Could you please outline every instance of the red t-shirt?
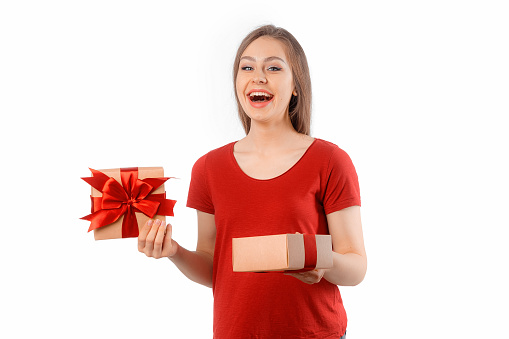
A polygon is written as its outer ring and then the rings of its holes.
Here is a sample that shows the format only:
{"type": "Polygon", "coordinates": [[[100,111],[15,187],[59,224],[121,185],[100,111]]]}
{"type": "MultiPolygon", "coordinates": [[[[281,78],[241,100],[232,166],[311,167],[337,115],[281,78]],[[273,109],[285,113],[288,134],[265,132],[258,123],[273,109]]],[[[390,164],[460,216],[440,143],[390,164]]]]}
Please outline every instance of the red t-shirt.
{"type": "Polygon", "coordinates": [[[282,175],[266,180],[254,179],[245,174],[238,165],[233,154],[234,142],[210,152],[197,160],[193,168],[187,206],[214,215],[217,230],[213,266],[214,326],[214,339],[263,338],[321,338],[339,338],[346,332],[347,318],[338,287],[323,279],[318,284],[308,285],[293,277],[277,273],[246,273],[232,272],[232,238],[291,233],[328,234],[326,215],[350,206],[360,205],[359,185],[355,169],[349,156],[334,144],[316,138],[298,162],[282,175]]]}

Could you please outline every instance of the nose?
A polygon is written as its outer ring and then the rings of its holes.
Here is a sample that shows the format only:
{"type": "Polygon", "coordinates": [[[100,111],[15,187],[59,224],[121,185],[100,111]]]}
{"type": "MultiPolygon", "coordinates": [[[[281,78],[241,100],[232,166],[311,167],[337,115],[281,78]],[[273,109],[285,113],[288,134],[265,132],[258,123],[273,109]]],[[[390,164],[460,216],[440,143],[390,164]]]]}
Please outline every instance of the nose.
{"type": "Polygon", "coordinates": [[[252,79],[253,83],[260,84],[264,84],[267,82],[264,71],[259,69],[253,73],[253,77],[252,79]]]}

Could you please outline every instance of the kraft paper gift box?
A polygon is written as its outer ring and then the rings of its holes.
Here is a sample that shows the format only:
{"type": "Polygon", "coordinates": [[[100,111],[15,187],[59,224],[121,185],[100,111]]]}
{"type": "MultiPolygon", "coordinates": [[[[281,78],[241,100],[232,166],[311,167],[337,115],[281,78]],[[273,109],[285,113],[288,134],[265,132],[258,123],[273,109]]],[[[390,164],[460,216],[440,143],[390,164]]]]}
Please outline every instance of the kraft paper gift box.
{"type": "Polygon", "coordinates": [[[153,218],[165,221],[165,216],[173,216],[173,208],[176,201],[167,199],[163,184],[170,178],[164,178],[164,171],[162,167],[135,167],[133,168],[120,168],[100,170],[90,169],[93,176],[88,178],[81,178],[92,186],[91,198],[92,202],[92,213],[80,219],[91,221],[89,231],[94,230],[94,240],[136,237],[148,219],[153,218]]]}
{"type": "Polygon", "coordinates": [[[274,235],[253,237],[237,238],[232,238],[232,250],[233,272],[258,272],[281,271],[305,271],[317,268],[331,268],[333,264],[332,259],[332,243],[330,235],[294,234],[283,234],[279,235],[274,235]]]}

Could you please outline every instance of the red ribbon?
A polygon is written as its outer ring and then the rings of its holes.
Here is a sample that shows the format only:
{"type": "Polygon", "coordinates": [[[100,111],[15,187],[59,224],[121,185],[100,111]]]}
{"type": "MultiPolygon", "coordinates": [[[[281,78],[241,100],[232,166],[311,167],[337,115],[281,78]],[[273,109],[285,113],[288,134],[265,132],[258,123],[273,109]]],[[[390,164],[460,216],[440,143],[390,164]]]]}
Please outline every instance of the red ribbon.
{"type": "Polygon", "coordinates": [[[170,178],[154,178],[138,179],[138,168],[121,168],[121,177],[122,185],[114,179],[97,170],[90,169],[93,177],[81,178],[99,191],[103,193],[101,197],[92,197],[92,213],[80,219],[91,221],[89,232],[96,229],[110,224],[116,221],[122,216],[124,216],[122,224],[122,238],[137,237],[139,234],[139,229],[136,217],[135,212],[141,212],[153,219],[156,214],[169,216],[173,216],[173,207],[177,201],[166,199],[166,193],[154,194],[152,193],[170,178]]]}
{"type": "Polygon", "coordinates": [[[317,252],[316,239],[314,234],[304,234],[305,260],[305,262],[304,269],[308,270],[312,270],[316,268],[317,262],[317,252]]]}
{"type": "Polygon", "coordinates": [[[317,251],[316,238],[314,234],[303,234],[304,247],[305,253],[305,258],[304,267],[299,270],[288,270],[285,272],[294,273],[298,273],[310,271],[315,269],[317,264],[317,251]]]}

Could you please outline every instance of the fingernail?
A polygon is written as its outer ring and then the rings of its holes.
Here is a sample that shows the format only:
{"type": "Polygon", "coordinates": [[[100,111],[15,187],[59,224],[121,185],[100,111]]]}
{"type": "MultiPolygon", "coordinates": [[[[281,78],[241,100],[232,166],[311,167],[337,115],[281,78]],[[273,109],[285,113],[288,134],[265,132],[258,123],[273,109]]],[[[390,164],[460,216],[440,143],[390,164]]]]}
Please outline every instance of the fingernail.
{"type": "Polygon", "coordinates": [[[148,220],[148,224],[147,222],[148,226],[152,226],[153,224],[153,220],[152,219],[148,220]]]}
{"type": "Polygon", "coordinates": [[[155,222],[157,227],[158,226],[161,224],[161,220],[157,219],[155,222]]]}

